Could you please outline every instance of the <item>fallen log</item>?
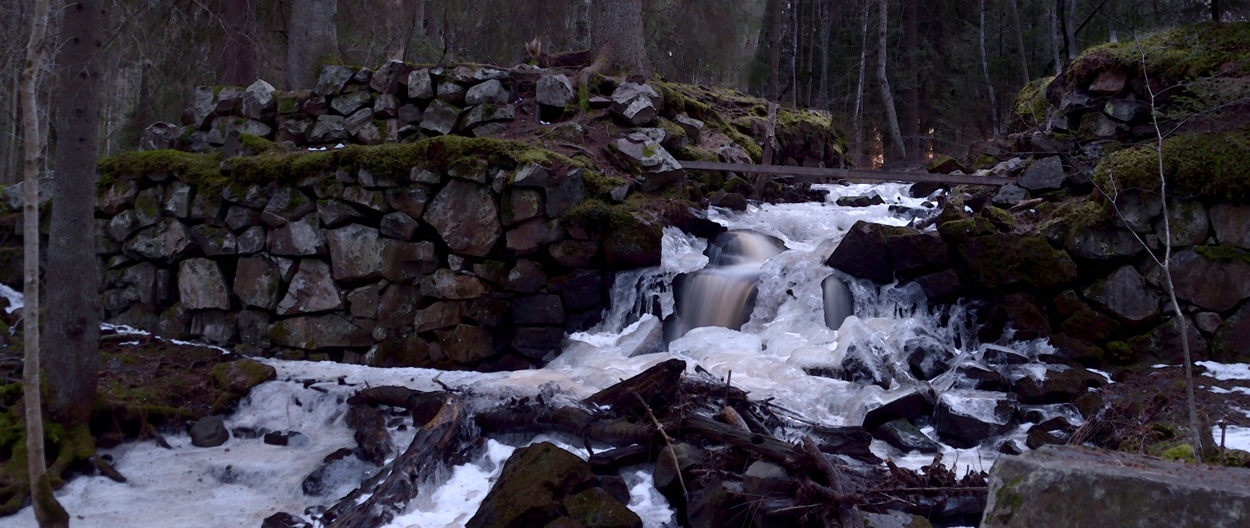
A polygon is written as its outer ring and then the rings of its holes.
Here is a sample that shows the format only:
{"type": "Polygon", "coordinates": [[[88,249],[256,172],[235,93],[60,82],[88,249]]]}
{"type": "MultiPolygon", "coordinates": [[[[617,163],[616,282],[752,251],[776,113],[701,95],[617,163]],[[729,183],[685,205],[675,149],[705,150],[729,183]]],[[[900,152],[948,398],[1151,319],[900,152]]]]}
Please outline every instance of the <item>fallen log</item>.
{"type": "Polygon", "coordinates": [[[321,523],[329,528],[375,528],[389,523],[406,509],[407,504],[417,495],[420,486],[428,483],[429,477],[435,474],[437,470],[459,464],[469,457],[465,447],[472,447],[471,426],[464,398],[452,396],[433,419],[419,430],[406,451],[393,461],[385,478],[366,484],[349,494],[324,514],[321,523]]]}
{"type": "Polygon", "coordinates": [[[765,458],[779,462],[787,467],[796,468],[806,463],[809,457],[799,449],[788,443],[773,437],[762,434],[747,432],[738,427],[718,422],[711,418],[700,416],[686,416],[681,422],[680,437],[685,438],[701,438],[721,444],[737,447],[757,454],[765,458]]]}
{"type": "Polygon", "coordinates": [[[655,365],[639,374],[605,389],[587,398],[584,402],[600,407],[608,407],[618,416],[642,419],[647,416],[647,406],[661,414],[676,400],[681,384],[681,378],[686,366],[684,360],[672,359],[655,365]],[[641,403],[634,394],[641,398],[641,403]]]}

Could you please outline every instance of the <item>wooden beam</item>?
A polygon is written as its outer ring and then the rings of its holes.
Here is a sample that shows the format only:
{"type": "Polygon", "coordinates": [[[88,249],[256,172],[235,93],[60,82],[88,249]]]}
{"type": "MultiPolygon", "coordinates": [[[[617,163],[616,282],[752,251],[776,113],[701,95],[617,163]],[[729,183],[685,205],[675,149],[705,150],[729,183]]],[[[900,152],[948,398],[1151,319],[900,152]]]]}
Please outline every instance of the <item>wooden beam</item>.
{"type": "Polygon", "coordinates": [[[1011,179],[957,174],[938,174],[850,169],[744,164],[692,161],[680,161],[684,170],[727,171],[745,173],[787,175],[806,180],[819,180],[829,178],[864,180],[915,182],[932,182],[954,184],[1001,186],[1011,182],[1011,179]]]}

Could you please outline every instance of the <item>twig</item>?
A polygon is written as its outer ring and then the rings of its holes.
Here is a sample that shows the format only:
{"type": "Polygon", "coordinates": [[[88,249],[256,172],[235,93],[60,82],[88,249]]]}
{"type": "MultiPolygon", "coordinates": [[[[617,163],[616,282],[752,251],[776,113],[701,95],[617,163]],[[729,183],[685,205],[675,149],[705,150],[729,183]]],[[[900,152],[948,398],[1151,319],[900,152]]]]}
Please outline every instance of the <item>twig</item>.
{"type": "Polygon", "coordinates": [[[801,441],[802,450],[808,454],[814,461],[819,469],[825,474],[830,483],[830,488],[836,501],[840,503],[850,495],[852,485],[846,481],[844,474],[819,450],[815,441],[810,435],[804,435],[801,441]]]}
{"type": "Polygon", "coordinates": [[[689,495],[682,474],[682,469],[671,440],[662,424],[655,417],[650,407],[642,397],[636,392],[631,392],[647,412],[648,417],[655,426],[667,445],[669,454],[672,460],[679,483],[681,486],[684,498],[688,501],[689,495]]]}

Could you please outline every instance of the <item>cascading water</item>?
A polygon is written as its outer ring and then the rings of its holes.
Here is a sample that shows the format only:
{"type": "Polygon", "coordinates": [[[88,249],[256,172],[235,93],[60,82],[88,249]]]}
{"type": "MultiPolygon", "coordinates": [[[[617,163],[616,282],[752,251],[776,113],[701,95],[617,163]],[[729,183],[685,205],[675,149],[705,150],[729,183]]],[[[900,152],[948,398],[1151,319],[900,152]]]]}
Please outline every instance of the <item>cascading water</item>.
{"type": "MultiPolygon", "coordinates": [[[[157,526],[166,524],[252,526],[275,511],[306,512],[334,503],[335,494],[369,473],[363,467],[346,467],[335,492],[313,498],[300,491],[300,482],[318,461],[339,448],[352,445],[350,429],[344,424],[346,395],[363,386],[401,385],[420,390],[436,390],[439,385],[465,388],[480,398],[541,395],[546,401],[575,401],[671,358],[685,359],[690,373],[699,368],[722,378],[728,376],[754,399],[768,399],[813,422],[828,425],[859,425],[868,411],[901,394],[922,389],[953,402],[967,401],[969,384],[955,369],[979,354],[979,345],[957,306],[937,313],[916,286],[880,285],[842,275],[824,262],[856,220],[902,225],[933,212],[922,200],[907,197],[905,184],[817,186],[829,193],[826,202],[753,206],[741,214],[713,208],[706,215],[730,231],[710,243],[672,228],[664,228],[662,266],[619,273],[611,291],[612,305],[597,328],[568,336],[562,354],[542,369],[502,373],[443,372],[426,369],[381,369],[335,363],[265,360],[278,370],[278,379],[258,387],[225,422],[228,427],[301,431],[312,440],[297,448],[269,446],[258,441],[231,440],[222,449],[191,448],[185,434],[169,435],[173,451],[138,442],[107,451],[132,482],[121,485],[97,476],[73,480],[57,495],[83,526],[157,526]],[[833,203],[839,196],[879,194],[886,204],[859,208],[839,207],[833,203]]],[[[459,527],[471,517],[514,446],[495,439],[480,460],[450,469],[410,506],[410,513],[386,526],[459,527]]],[[[674,513],[650,484],[649,469],[639,468],[625,475],[631,491],[630,505],[649,528],[665,526],[674,513]]],[[[944,463],[959,471],[989,469],[998,446],[990,441],[982,449],[942,447],[944,463]]],[[[908,454],[875,440],[872,450],[904,467],[917,468],[932,461],[932,455],[908,454]]],[[[1080,416],[1065,406],[1036,406],[1028,411],[1080,421],[1080,416]]],[[[6,520],[14,526],[35,526],[29,508],[6,520]]],[[[1023,343],[1016,347],[1033,355],[1048,351],[1045,343],[1023,343]]],[[[573,453],[588,456],[575,439],[564,439],[573,453]]],[[[402,446],[412,432],[393,432],[396,443],[402,446]]],[[[936,437],[931,423],[916,423],[929,436],[936,437]]],[[[1006,436],[1021,437],[1023,429],[1005,431],[1006,436]]]]}

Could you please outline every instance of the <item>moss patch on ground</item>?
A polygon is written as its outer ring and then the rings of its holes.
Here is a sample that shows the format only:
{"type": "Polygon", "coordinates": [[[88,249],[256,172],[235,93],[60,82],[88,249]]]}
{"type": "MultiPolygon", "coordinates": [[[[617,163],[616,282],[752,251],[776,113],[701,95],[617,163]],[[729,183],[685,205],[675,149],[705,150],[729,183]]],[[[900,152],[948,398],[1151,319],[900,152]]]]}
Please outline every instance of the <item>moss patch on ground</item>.
{"type": "MultiPolygon", "coordinates": [[[[1232,131],[1213,133],[1185,133],[1165,140],[1163,150],[1163,173],[1167,179],[1168,195],[1183,198],[1203,196],[1241,202],[1250,201],[1250,161],[1250,127],[1232,131]]],[[[1156,193],[1160,191],[1159,163],[1157,151],[1153,146],[1141,145],[1118,151],[1104,158],[1095,170],[1094,181],[1105,189],[1139,189],[1156,193]]]]}

